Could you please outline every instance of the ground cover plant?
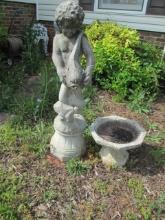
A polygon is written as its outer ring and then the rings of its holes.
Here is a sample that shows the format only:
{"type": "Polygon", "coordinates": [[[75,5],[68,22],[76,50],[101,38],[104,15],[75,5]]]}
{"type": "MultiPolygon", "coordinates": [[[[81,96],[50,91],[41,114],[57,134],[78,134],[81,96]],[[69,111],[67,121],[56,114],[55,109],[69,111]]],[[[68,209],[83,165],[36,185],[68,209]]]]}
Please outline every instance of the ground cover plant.
{"type": "MultiPolygon", "coordinates": [[[[35,53],[31,61],[31,45],[25,51],[23,59],[10,68],[5,65],[5,63],[0,63],[0,87],[1,91],[0,96],[0,111],[8,112],[11,116],[9,120],[0,125],[0,219],[5,220],[28,220],[41,219],[50,220],[54,219],[63,220],[90,220],[94,219],[99,220],[110,219],[133,220],[161,220],[165,218],[165,189],[164,185],[165,179],[165,154],[164,150],[165,144],[164,134],[165,128],[165,97],[163,93],[152,105],[152,112],[148,112],[144,109],[145,114],[140,114],[129,109],[127,103],[118,103],[114,98],[114,92],[111,91],[111,86],[114,78],[107,77],[108,72],[101,73],[101,66],[99,71],[99,66],[104,65],[108,69],[106,61],[96,64],[96,71],[94,77],[96,84],[92,87],[88,87],[83,90],[86,106],[82,113],[86,119],[89,126],[98,116],[117,115],[136,120],[147,130],[147,135],[142,147],[130,152],[130,157],[126,166],[122,168],[112,167],[106,167],[102,164],[99,154],[100,146],[96,145],[87,127],[84,134],[86,140],[87,150],[87,154],[81,159],[77,158],[69,161],[65,164],[53,160],[49,153],[50,144],[50,138],[54,132],[53,125],[53,120],[55,116],[53,109],[53,105],[57,99],[59,88],[59,83],[54,66],[49,58],[44,58],[41,53],[42,63],[38,62],[38,66],[33,66],[35,59],[35,53]],[[100,86],[105,89],[100,91],[100,86]],[[24,62],[27,58],[28,63],[24,62]]],[[[130,65],[136,64],[134,68],[126,66],[128,71],[132,74],[132,69],[143,68],[138,65],[148,65],[148,53],[152,61],[151,70],[155,64],[155,57],[157,49],[149,45],[136,45],[139,40],[136,32],[126,29],[125,31],[115,25],[111,29],[115,35],[121,31],[120,39],[123,43],[124,47],[123,51],[117,51],[118,43],[114,40],[109,49],[119,60],[114,65],[115,58],[109,57],[112,62],[112,67],[118,69],[118,64],[124,55],[129,60],[131,57],[130,65]],[[135,53],[140,63],[134,63],[135,53]],[[132,52],[135,47],[140,49],[132,52]],[[127,42],[126,38],[131,40],[127,42]],[[150,50],[145,54],[146,50],[150,50]]],[[[141,78],[137,72],[138,77],[135,81],[138,85],[139,80],[149,80],[149,85],[153,86],[154,90],[152,95],[157,93],[158,89],[148,75],[141,78]]],[[[144,97],[131,100],[131,102],[135,109],[139,109],[138,103],[144,103],[144,97]]],[[[127,81],[125,86],[121,87],[127,94],[126,96],[136,95],[131,90],[127,92],[128,85],[127,81]]],[[[155,72],[157,83],[162,76],[160,72],[155,72]]],[[[122,66],[124,70],[126,60],[124,60],[122,66]]],[[[37,62],[39,54],[37,54],[36,61],[37,62]]],[[[102,37],[102,30],[99,36],[102,37]]],[[[120,72],[120,76],[124,73],[120,72]]],[[[144,85],[144,89],[148,87],[144,85]]],[[[100,62],[99,58],[95,57],[100,62]]],[[[29,40],[27,44],[31,43],[29,40]]]]}

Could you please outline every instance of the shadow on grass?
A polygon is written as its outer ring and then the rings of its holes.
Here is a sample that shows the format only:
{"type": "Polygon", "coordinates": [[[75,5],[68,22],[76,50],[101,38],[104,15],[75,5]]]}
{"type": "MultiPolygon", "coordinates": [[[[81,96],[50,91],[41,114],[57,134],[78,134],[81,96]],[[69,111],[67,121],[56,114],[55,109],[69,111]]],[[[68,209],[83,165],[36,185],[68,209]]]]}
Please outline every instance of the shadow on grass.
{"type": "Polygon", "coordinates": [[[157,174],[160,173],[164,173],[165,167],[165,148],[157,147],[156,146],[145,143],[141,146],[142,147],[129,151],[130,155],[129,159],[127,163],[126,167],[128,171],[133,172],[140,174],[144,176],[148,175],[152,176],[157,174]]]}

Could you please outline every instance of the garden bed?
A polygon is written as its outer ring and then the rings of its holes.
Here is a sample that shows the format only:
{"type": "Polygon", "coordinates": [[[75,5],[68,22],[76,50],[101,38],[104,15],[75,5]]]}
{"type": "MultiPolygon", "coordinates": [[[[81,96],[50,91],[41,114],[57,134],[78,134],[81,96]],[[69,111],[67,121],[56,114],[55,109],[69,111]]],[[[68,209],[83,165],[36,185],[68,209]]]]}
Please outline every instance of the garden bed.
{"type": "Polygon", "coordinates": [[[38,154],[37,147],[44,144],[49,143],[53,130],[52,128],[53,120],[43,127],[38,125],[38,134],[35,129],[28,133],[26,128],[21,134],[20,127],[13,131],[9,124],[7,130],[1,130],[1,135],[4,135],[2,144],[0,143],[1,148],[0,153],[1,162],[0,163],[1,170],[0,177],[1,184],[0,189],[1,194],[0,199],[3,203],[0,209],[0,215],[2,219],[42,219],[49,220],[57,219],[76,220],[80,219],[84,220],[89,219],[154,219],[165,219],[164,213],[165,193],[163,195],[165,178],[164,171],[165,162],[164,157],[165,154],[163,146],[165,145],[164,135],[165,127],[165,97],[162,96],[160,100],[152,106],[152,114],[138,114],[129,110],[126,104],[113,102],[113,96],[106,92],[100,91],[96,93],[98,98],[91,103],[91,109],[86,112],[85,118],[92,120],[97,116],[106,116],[114,114],[136,120],[146,128],[148,134],[142,147],[131,152],[129,160],[125,168],[108,167],[103,166],[98,155],[99,146],[95,145],[88,133],[86,135],[88,150],[86,157],[82,161],[71,161],[68,165],[54,163],[50,160],[49,153],[49,145],[43,154],[38,154]],[[46,138],[46,143],[41,141],[46,138]],[[46,137],[44,134],[44,129],[46,132],[46,137]]]}

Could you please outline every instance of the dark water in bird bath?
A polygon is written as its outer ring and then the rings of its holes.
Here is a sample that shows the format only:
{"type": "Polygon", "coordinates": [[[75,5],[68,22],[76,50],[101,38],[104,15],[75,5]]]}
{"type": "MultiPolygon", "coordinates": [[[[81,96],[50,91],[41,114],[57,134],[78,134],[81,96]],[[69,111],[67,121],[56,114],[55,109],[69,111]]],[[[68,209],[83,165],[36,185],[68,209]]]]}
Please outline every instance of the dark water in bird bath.
{"type": "Polygon", "coordinates": [[[130,129],[126,127],[120,125],[119,127],[117,124],[106,123],[99,126],[99,128],[97,130],[97,134],[103,138],[103,139],[107,141],[121,144],[128,143],[134,140],[136,136],[136,133],[131,130],[131,127],[130,129]]]}

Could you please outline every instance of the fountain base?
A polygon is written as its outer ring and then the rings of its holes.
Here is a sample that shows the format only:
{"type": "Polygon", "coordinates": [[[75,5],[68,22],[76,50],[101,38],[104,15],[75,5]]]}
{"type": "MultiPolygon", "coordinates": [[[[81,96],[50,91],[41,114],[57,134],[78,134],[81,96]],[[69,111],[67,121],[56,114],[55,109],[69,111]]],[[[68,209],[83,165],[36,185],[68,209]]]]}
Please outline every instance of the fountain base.
{"type": "Polygon", "coordinates": [[[59,115],[55,118],[54,125],[55,132],[51,139],[50,146],[50,151],[52,155],[56,156],[59,160],[63,161],[67,161],[73,158],[79,157],[83,155],[85,153],[86,149],[85,140],[84,142],[83,132],[86,126],[86,124],[85,120],[81,115],[75,114],[74,116],[74,120],[69,122],[65,121],[62,120],[59,115]]]}

